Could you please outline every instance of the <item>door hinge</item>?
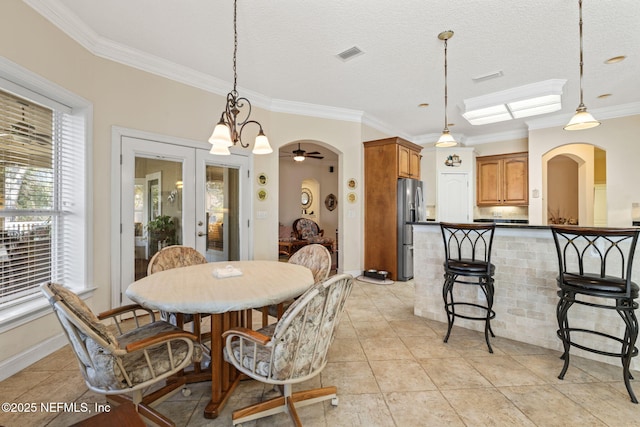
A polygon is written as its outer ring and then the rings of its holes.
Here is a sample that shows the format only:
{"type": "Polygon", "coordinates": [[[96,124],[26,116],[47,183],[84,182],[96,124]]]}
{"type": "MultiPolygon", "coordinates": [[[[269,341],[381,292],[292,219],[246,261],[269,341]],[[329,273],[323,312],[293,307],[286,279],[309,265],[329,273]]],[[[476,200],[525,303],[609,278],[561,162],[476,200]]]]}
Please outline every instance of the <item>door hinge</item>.
{"type": "Polygon", "coordinates": [[[247,223],[247,227],[250,228],[250,221],[248,218],[247,223]]]}
{"type": "Polygon", "coordinates": [[[123,296],[121,291],[120,293],[120,304],[122,305],[123,300],[123,296]]]}
{"type": "Polygon", "coordinates": [[[123,230],[123,226],[121,222],[120,227],[120,234],[122,234],[123,230]]]}
{"type": "Polygon", "coordinates": [[[123,156],[124,155],[120,154],[120,165],[124,164],[123,163],[123,156]]]}
{"type": "Polygon", "coordinates": [[[247,178],[250,178],[250,172],[251,171],[247,170],[247,178]]]}

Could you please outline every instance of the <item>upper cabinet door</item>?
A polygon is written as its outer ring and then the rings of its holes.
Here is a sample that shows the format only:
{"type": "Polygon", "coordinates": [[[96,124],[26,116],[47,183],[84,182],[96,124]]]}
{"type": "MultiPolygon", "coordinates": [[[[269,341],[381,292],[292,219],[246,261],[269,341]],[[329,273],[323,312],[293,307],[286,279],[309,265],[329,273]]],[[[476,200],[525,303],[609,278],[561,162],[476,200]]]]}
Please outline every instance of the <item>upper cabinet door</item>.
{"type": "Polygon", "coordinates": [[[397,146],[398,152],[398,173],[399,177],[407,178],[411,178],[411,167],[410,150],[406,147],[399,145],[397,146]]]}
{"type": "Polygon", "coordinates": [[[524,156],[517,156],[519,157],[505,158],[503,161],[503,175],[504,175],[502,204],[506,205],[528,205],[528,157],[524,156]]]}
{"type": "Polygon", "coordinates": [[[477,165],[477,195],[476,202],[478,206],[488,206],[501,204],[501,170],[502,160],[493,158],[489,159],[484,159],[478,158],[476,165],[477,165]]]}
{"type": "Polygon", "coordinates": [[[420,179],[420,161],[421,157],[420,152],[411,149],[402,145],[398,145],[398,177],[403,178],[407,178],[420,179]]]}
{"type": "Polygon", "coordinates": [[[477,184],[476,205],[481,206],[519,206],[528,205],[528,153],[516,153],[507,155],[478,157],[476,161],[477,175],[477,184]]]}

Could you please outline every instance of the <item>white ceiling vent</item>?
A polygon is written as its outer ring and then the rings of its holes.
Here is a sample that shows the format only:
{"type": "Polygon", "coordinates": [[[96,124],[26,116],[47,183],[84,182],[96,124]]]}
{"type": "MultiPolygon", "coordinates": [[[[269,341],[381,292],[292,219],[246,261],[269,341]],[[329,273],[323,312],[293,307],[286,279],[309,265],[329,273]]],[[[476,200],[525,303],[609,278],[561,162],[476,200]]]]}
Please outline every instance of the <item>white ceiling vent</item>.
{"type": "Polygon", "coordinates": [[[336,55],[344,61],[346,61],[364,53],[363,51],[356,46],[354,46],[336,55]]]}

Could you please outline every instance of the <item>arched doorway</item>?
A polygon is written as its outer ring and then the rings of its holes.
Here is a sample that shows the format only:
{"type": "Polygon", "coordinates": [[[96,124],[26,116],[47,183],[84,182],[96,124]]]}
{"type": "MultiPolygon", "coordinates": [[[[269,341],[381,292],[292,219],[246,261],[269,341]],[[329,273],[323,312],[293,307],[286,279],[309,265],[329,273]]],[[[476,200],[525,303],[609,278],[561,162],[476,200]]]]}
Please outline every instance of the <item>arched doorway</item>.
{"type": "Polygon", "coordinates": [[[605,226],[607,222],[606,193],[606,151],[590,144],[568,144],[554,149],[544,154],[542,159],[543,171],[543,184],[546,189],[543,204],[543,219],[545,223],[578,224],[584,226],[605,226]]]}
{"type": "MultiPolygon", "coordinates": [[[[338,154],[330,145],[319,141],[305,140],[298,140],[279,147],[279,182],[278,219],[281,226],[287,227],[292,225],[295,220],[302,217],[312,219],[324,230],[324,236],[338,241],[339,219],[339,212],[340,206],[337,205],[339,187],[338,154]],[[305,159],[293,160],[296,155],[305,159]],[[302,197],[307,197],[308,203],[304,203],[302,197]]],[[[333,253],[333,264],[337,264],[337,252],[333,253]]]]}

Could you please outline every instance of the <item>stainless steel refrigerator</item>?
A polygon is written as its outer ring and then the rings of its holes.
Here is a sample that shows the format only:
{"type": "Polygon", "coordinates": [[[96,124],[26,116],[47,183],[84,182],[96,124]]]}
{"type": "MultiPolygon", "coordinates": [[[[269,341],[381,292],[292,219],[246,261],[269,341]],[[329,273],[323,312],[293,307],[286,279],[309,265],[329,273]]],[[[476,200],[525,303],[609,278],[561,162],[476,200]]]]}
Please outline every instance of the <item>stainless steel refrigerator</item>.
{"type": "Polygon", "coordinates": [[[424,202],[423,185],[422,181],[402,178],[398,180],[397,210],[398,214],[397,222],[398,232],[397,252],[398,256],[398,267],[397,280],[402,281],[406,281],[413,278],[413,232],[411,223],[425,221],[426,213],[424,202]]]}

